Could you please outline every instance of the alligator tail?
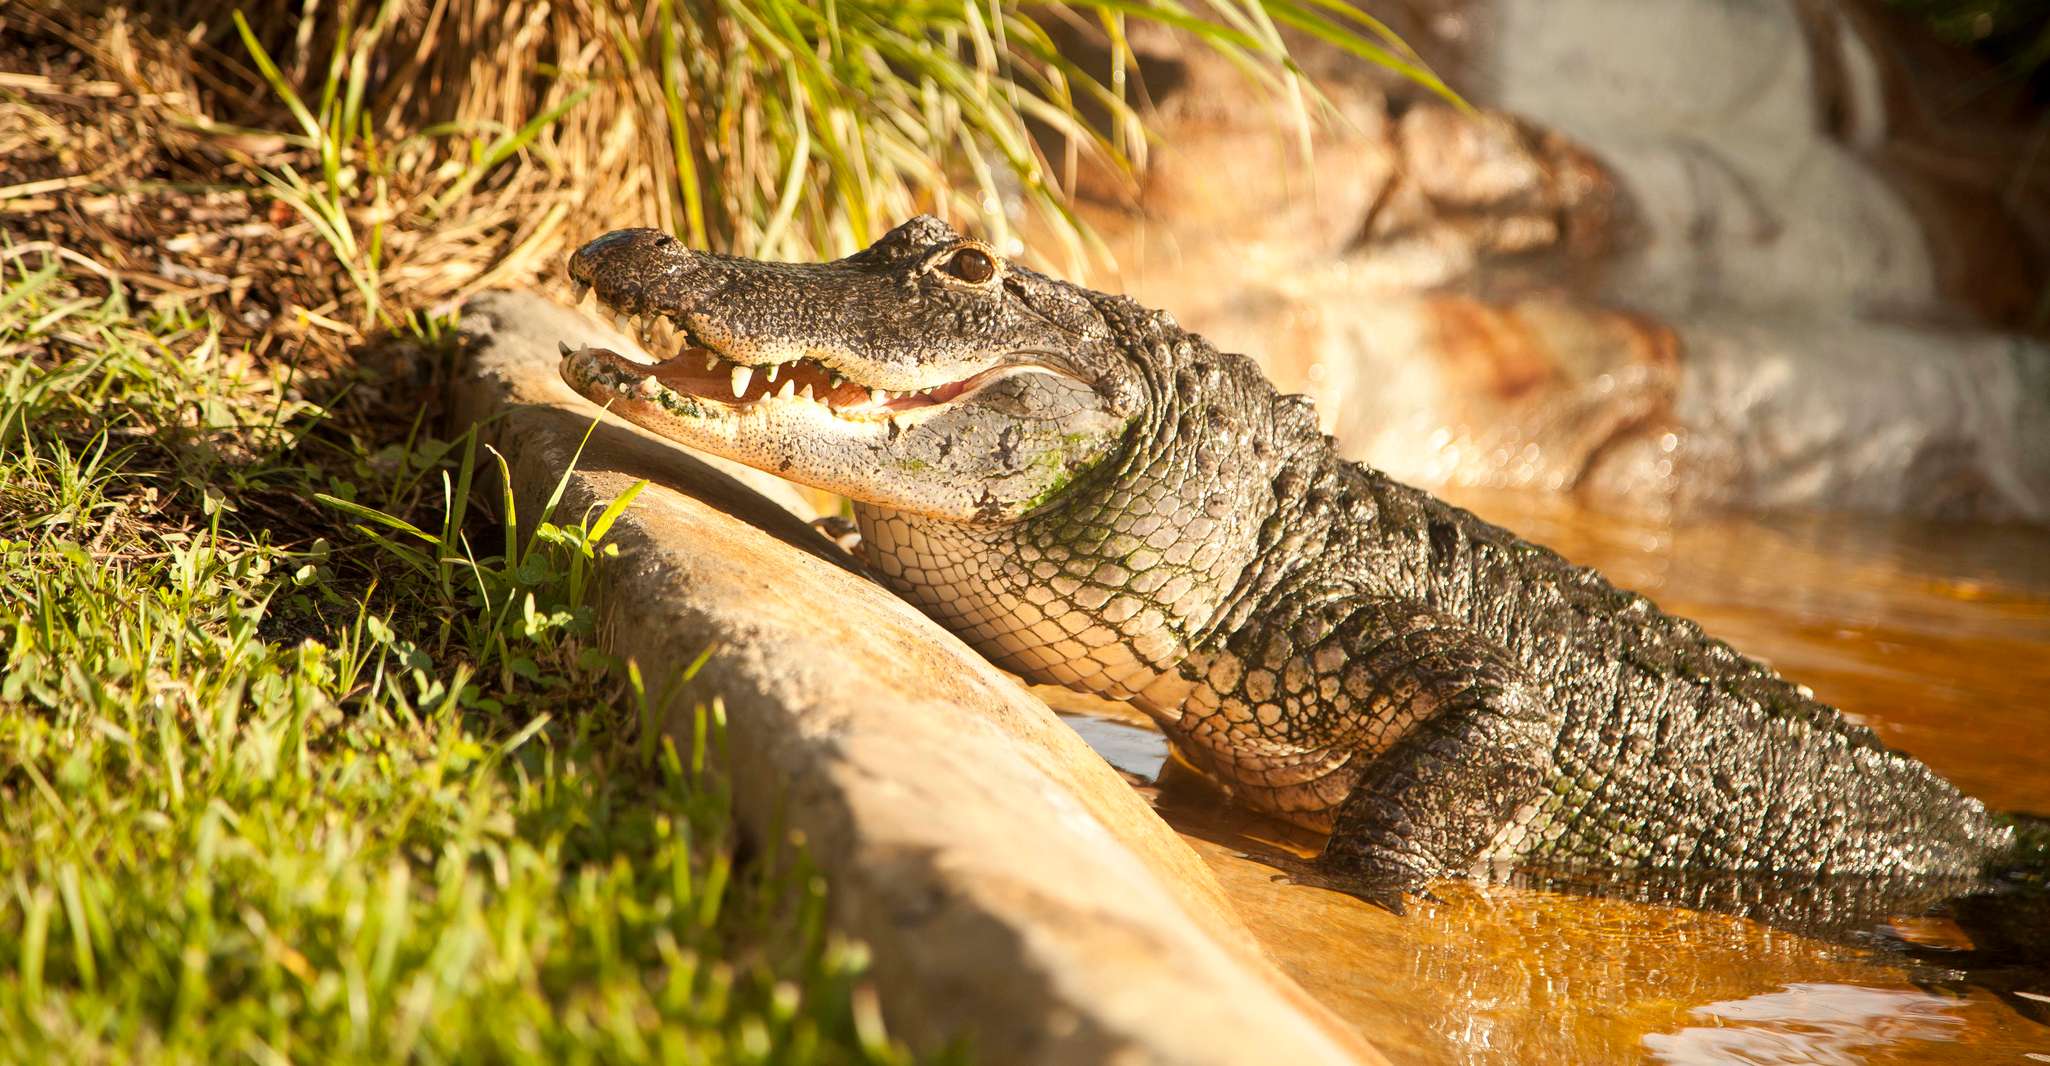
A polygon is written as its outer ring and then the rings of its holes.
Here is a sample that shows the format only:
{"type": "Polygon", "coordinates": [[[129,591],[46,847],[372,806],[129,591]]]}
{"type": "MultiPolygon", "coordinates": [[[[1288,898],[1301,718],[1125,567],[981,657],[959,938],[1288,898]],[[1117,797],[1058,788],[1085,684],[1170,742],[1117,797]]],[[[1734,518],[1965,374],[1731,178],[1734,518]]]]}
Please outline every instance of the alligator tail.
{"type": "Polygon", "coordinates": [[[2050,960],[2050,817],[2032,813],[1993,812],[1992,823],[2013,829],[2013,846],[1987,864],[1985,889],[1951,899],[1944,907],[1973,946],[1966,957],[1949,956],[1939,964],[1987,974],[2010,970],[2022,976],[2024,984],[2037,982],[2035,990],[2015,993],[2013,981],[1985,985],[2018,1012],[2045,1024],[2050,1024],[2050,1003],[2037,994],[2050,988],[2039,983],[2050,976],[2044,960],[2050,960]]]}
{"type": "Polygon", "coordinates": [[[1996,824],[2013,829],[2013,845],[2008,851],[1991,862],[1986,872],[1990,877],[2012,883],[2016,882],[2038,889],[2050,889],[2050,816],[2019,812],[1999,812],[1992,815],[1996,824]]]}

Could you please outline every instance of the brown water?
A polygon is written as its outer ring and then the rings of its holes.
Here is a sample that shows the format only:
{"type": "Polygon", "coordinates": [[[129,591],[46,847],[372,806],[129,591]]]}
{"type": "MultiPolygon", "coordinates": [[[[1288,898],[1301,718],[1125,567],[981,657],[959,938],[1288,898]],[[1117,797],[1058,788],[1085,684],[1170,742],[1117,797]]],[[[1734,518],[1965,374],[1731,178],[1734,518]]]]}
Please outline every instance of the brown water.
{"type": "MultiPolygon", "coordinates": [[[[1163,739],[1131,711],[1050,695],[1089,742],[1132,777],[1213,868],[1250,927],[1290,974],[1400,1063],[2050,1063],[2050,1027],[2009,1004],[2050,1019],[2050,961],[1992,972],[1949,962],[1970,935],[1943,917],[1875,923],[1865,930],[1816,936],[1730,915],[1501,884],[1441,882],[1438,898],[1398,917],[1334,891],[1289,882],[1243,853],[1316,853],[1316,838],[1235,810],[1167,763],[1163,739]],[[1911,955],[1903,940],[1930,946],[1911,955]]],[[[2038,528],[1941,526],[1833,516],[1700,520],[1676,527],[1579,511],[1562,502],[1517,495],[1467,495],[1456,501],[1650,596],[1816,691],[1996,808],[2050,810],[2050,535],[2038,528]]]]}

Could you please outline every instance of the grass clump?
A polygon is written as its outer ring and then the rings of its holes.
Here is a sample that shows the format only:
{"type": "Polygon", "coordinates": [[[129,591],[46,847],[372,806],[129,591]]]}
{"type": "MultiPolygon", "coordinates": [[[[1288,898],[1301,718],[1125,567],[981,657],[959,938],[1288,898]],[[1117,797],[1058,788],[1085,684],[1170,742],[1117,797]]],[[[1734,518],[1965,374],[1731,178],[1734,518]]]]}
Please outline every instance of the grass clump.
{"type": "Polygon", "coordinates": [[[199,1061],[898,1062],[862,980],[863,954],[823,929],[824,886],[791,854],[739,866],[727,798],[702,749],[681,751],[656,735],[651,687],[595,650],[580,577],[597,558],[608,514],[545,524],[531,542],[484,554],[475,540],[499,531],[463,507],[464,448],[420,438],[384,456],[364,451],[338,419],[221,344],[208,314],[132,307],[124,292],[55,255],[16,251],[0,261],[0,487],[0,998],[0,1061],[199,1061]],[[332,541],[295,535],[317,514],[331,515],[332,541]]]}

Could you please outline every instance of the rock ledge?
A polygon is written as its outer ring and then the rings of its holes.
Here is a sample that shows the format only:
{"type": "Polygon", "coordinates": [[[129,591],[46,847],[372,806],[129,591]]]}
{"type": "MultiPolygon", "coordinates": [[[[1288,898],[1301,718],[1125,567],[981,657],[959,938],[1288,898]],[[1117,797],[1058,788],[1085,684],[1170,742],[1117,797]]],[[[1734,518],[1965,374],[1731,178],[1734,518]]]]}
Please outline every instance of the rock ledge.
{"type": "MultiPolygon", "coordinates": [[[[604,568],[598,590],[601,640],[612,653],[637,660],[651,684],[676,674],[706,646],[719,645],[680,703],[722,697],[728,714],[727,751],[739,814],[751,832],[798,831],[829,882],[835,926],[869,944],[892,1030],[922,1049],[966,1036],[980,1060],[993,1063],[1339,1063],[1384,1060],[1278,970],[1240,924],[1208,869],[1129,786],[1039,701],[923,616],[856,572],[797,516],[789,488],[773,478],[695,457],[608,417],[592,435],[556,513],[573,516],[604,504],[642,477],[654,481],[611,531],[620,554],[604,568]],[[782,507],[747,485],[782,493],[782,507]]],[[[595,412],[556,379],[556,342],[634,346],[579,314],[530,294],[492,293],[470,302],[463,317],[472,355],[455,391],[458,425],[475,421],[509,461],[522,514],[535,514],[559,480],[595,412]]]]}

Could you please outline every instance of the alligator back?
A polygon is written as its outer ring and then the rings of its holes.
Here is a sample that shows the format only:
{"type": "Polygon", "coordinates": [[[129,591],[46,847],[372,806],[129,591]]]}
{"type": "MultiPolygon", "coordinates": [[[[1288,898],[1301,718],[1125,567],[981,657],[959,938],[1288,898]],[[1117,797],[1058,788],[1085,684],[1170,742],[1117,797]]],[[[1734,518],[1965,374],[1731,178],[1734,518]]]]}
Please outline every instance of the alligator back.
{"type": "Polygon", "coordinates": [[[1379,557],[1378,572],[1411,575],[1406,592],[1463,621],[1505,649],[1562,713],[1548,789],[1518,811],[1488,849],[1489,856],[1573,863],[1743,870],[1824,870],[1848,874],[1972,875],[2010,847],[2011,832],[1924,764],[1885,745],[1874,733],[1683,618],[1664,613],[1642,595],[1617,589],[1600,575],[1431,496],[1346,463],[1355,490],[1372,496],[1377,517],[1362,549],[1379,557]]]}

